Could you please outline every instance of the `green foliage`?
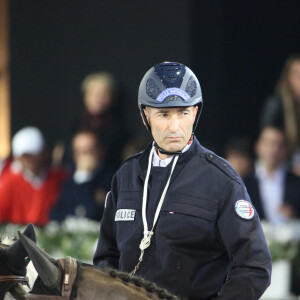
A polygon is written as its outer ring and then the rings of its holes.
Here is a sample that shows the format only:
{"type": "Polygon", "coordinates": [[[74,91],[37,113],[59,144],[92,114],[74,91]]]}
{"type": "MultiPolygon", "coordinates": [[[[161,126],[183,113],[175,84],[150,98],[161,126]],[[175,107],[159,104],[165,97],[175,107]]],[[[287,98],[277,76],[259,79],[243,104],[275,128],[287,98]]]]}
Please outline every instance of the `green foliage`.
{"type": "MultiPolygon", "coordinates": [[[[54,222],[50,222],[46,227],[35,227],[37,238],[37,244],[53,257],[58,258],[67,256],[71,256],[81,261],[84,261],[88,263],[92,263],[92,258],[95,251],[96,244],[99,237],[99,231],[100,227],[99,223],[85,219],[69,218],[61,224],[54,222]]],[[[17,231],[22,231],[27,227],[25,226],[9,224],[0,226],[0,234],[4,234],[17,235],[17,231]]]]}
{"type": "MultiPolygon", "coordinates": [[[[71,256],[79,260],[91,263],[93,255],[95,251],[96,245],[99,235],[100,226],[98,222],[87,220],[89,219],[73,218],[68,218],[63,223],[51,222],[46,227],[35,227],[37,236],[37,244],[53,257],[58,258],[67,256],[71,256]]],[[[300,262],[300,245],[299,240],[300,224],[296,223],[294,224],[274,225],[262,222],[267,241],[272,257],[273,262],[281,259],[300,262]]],[[[17,235],[17,231],[23,232],[26,226],[9,224],[0,226],[0,234],[7,233],[13,235],[17,235]]]]}
{"type": "Polygon", "coordinates": [[[268,246],[272,257],[272,261],[285,260],[293,261],[294,260],[299,256],[299,242],[291,241],[289,242],[282,243],[276,242],[269,242],[268,246]]]}

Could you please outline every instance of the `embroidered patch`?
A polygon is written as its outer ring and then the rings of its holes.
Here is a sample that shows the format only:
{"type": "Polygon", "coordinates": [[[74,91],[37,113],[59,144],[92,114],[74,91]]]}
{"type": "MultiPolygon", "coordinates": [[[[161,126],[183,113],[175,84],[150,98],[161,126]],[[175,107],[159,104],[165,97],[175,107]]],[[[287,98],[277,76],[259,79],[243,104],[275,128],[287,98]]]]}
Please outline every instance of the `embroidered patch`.
{"type": "Polygon", "coordinates": [[[134,221],[136,210],[128,209],[118,209],[115,215],[115,221],[134,221]]]}
{"type": "Polygon", "coordinates": [[[185,101],[189,100],[191,98],[189,94],[182,90],[178,88],[168,88],[159,94],[156,99],[159,102],[163,102],[167,97],[175,95],[180,97],[185,101]]]}
{"type": "Polygon", "coordinates": [[[254,210],[253,206],[247,201],[245,200],[238,200],[235,205],[235,210],[238,215],[239,216],[244,219],[250,220],[251,219],[254,217],[254,210]]]}

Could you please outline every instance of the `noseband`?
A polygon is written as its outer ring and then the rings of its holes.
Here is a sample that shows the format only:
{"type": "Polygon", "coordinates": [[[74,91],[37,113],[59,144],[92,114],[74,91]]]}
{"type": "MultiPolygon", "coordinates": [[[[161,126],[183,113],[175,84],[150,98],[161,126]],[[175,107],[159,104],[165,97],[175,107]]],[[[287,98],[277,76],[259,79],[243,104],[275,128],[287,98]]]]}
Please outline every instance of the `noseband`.
{"type": "Polygon", "coordinates": [[[71,298],[71,294],[73,286],[74,283],[76,278],[77,272],[77,263],[75,259],[71,257],[65,257],[67,258],[59,259],[57,260],[62,271],[64,275],[64,277],[62,285],[62,291],[61,296],[51,295],[45,295],[29,294],[26,298],[29,300],[33,299],[58,300],[70,300],[71,298]]]}

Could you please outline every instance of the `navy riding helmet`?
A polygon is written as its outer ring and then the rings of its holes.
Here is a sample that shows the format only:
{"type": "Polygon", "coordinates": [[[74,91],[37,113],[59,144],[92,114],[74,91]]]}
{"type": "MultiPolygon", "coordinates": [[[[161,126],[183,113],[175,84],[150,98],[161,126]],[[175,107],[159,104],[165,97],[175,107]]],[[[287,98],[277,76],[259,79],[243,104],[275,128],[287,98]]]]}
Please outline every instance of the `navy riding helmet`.
{"type": "Polygon", "coordinates": [[[196,128],[201,112],[203,104],[201,88],[198,80],[194,73],[187,67],[181,63],[173,62],[163,62],[152,67],[144,76],[139,86],[138,99],[138,104],[142,117],[149,132],[151,133],[151,129],[148,122],[143,109],[146,106],[158,108],[165,107],[179,107],[198,106],[198,112],[194,123],[192,136],[196,128]]]}

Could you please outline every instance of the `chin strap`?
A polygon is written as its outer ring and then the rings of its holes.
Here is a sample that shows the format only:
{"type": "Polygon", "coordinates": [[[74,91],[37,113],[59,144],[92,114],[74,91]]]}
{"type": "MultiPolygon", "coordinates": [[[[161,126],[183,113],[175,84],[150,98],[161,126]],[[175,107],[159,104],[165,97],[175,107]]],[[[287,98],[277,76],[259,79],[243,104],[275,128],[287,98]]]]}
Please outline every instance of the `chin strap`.
{"type": "MultiPolygon", "coordinates": [[[[140,109],[141,114],[144,124],[146,127],[151,136],[154,141],[154,146],[161,154],[170,155],[181,155],[184,148],[182,150],[174,152],[168,151],[165,150],[158,145],[154,139],[151,130],[151,128],[145,114],[144,110],[144,106],[141,106],[140,109]]],[[[194,124],[192,133],[188,143],[186,144],[189,145],[192,143],[194,136],[194,131],[196,127],[200,114],[201,111],[200,106],[197,113],[198,115],[198,117],[196,116],[195,124],[194,124]],[[199,110],[200,108],[200,112],[199,110]]]]}
{"type": "MultiPolygon", "coordinates": [[[[157,144],[155,140],[154,141],[154,146],[161,154],[170,155],[176,155],[181,156],[179,155],[183,154],[182,150],[174,152],[167,151],[162,148],[157,144]]],[[[194,136],[194,132],[192,132],[191,136],[188,143],[186,144],[189,145],[192,143],[194,136]]],[[[185,148],[184,146],[183,150],[185,148]]]]}
{"type": "Polygon", "coordinates": [[[159,146],[154,140],[154,146],[161,154],[170,155],[181,155],[182,153],[182,151],[181,150],[176,152],[172,152],[164,150],[163,148],[159,147],[159,146]]]}

